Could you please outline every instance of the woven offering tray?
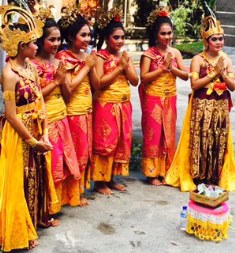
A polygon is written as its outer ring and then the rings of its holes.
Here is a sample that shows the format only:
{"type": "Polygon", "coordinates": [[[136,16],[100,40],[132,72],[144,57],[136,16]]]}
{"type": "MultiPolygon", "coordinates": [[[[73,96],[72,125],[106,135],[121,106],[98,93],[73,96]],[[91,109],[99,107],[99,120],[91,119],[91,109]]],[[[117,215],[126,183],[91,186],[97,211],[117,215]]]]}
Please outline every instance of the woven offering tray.
{"type": "Polygon", "coordinates": [[[220,195],[218,197],[212,198],[214,197],[209,197],[198,193],[198,190],[197,190],[190,192],[190,200],[191,200],[197,203],[197,204],[209,207],[214,208],[218,207],[221,203],[226,202],[229,198],[229,193],[226,191],[225,191],[220,195]]]}

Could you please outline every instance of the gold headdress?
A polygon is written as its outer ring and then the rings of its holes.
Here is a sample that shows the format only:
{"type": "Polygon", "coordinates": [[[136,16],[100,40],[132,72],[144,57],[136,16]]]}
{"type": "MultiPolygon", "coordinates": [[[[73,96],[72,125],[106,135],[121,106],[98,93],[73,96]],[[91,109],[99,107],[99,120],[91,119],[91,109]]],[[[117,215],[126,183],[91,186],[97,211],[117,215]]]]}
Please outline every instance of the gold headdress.
{"type": "Polygon", "coordinates": [[[28,11],[16,6],[11,6],[7,5],[9,6],[0,6],[0,14],[2,17],[2,27],[0,27],[1,46],[7,52],[10,57],[13,57],[17,55],[18,49],[18,44],[21,42],[27,43],[38,38],[42,36],[42,31],[43,23],[39,20],[35,19],[30,11],[28,11]],[[12,14],[16,14],[20,15],[21,22],[21,24],[23,20],[23,24],[27,25],[29,29],[29,32],[26,32],[14,27],[14,26],[10,21],[10,15],[12,14]]]}
{"type": "Polygon", "coordinates": [[[48,9],[41,7],[39,10],[39,11],[36,17],[38,18],[36,19],[40,19],[44,24],[46,21],[46,20],[52,18],[50,19],[54,19],[54,17],[50,9],[48,9]]]}
{"type": "Polygon", "coordinates": [[[81,14],[80,9],[79,7],[75,9],[66,8],[66,10],[65,14],[61,17],[60,21],[60,25],[63,29],[67,29],[67,28],[75,23],[78,17],[78,16],[82,16],[83,18],[82,12],[81,14]]]}
{"type": "Polygon", "coordinates": [[[146,26],[150,27],[154,24],[155,20],[159,17],[169,17],[170,15],[171,10],[169,6],[162,6],[160,7],[159,7],[155,10],[151,12],[147,20],[147,24],[146,26]]]}
{"type": "Polygon", "coordinates": [[[97,16],[98,16],[97,20],[98,26],[98,28],[102,30],[107,27],[107,26],[110,22],[112,20],[119,22],[121,21],[122,14],[122,10],[119,8],[113,8],[107,12],[100,10],[97,16]]]}
{"type": "Polygon", "coordinates": [[[215,34],[224,34],[224,31],[221,26],[219,20],[216,20],[215,16],[209,16],[205,18],[204,18],[202,22],[202,25],[200,31],[201,36],[204,44],[207,44],[207,39],[211,36],[215,34]]]}

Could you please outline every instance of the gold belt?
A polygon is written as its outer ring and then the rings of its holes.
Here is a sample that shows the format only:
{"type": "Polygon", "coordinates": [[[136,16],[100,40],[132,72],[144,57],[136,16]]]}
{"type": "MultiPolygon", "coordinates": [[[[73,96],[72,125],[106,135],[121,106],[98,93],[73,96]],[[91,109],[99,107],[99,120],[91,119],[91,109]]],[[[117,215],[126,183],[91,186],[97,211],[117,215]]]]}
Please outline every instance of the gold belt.
{"type": "Polygon", "coordinates": [[[25,105],[19,106],[16,107],[16,113],[18,114],[22,113],[29,112],[36,109],[39,102],[33,102],[25,105]]]}

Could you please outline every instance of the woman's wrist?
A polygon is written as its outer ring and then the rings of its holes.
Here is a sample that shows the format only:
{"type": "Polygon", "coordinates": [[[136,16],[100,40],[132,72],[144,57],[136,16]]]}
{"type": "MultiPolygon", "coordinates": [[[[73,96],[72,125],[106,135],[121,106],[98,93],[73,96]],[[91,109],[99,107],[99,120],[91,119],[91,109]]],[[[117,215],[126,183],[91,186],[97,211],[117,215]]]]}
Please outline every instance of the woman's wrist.
{"type": "Polygon", "coordinates": [[[210,71],[207,75],[211,80],[211,81],[218,75],[214,72],[216,71],[210,71]]]}
{"type": "Polygon", "coordinates": [[[30,138],[25,140],[26,143],[33,148],[38,144],[38,140],[37,140],[33,137],[30,138]]]}

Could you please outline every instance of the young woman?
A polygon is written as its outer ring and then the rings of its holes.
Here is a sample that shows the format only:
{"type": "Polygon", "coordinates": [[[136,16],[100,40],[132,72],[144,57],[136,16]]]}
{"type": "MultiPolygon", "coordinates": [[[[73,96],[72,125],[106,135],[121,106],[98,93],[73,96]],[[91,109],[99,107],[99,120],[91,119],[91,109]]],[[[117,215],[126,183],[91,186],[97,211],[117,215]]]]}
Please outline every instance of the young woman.
{"type": "Polygon", "coordinates": [[[142,111],[143,152],[142,165],[143,173],[147,178],[148,182],[153,185],[158,186],[164,184],[165,175],[171,164],[174,156],[176,143],[176,121],[177,117],[176,102],[177,98],[176,89],[176,78],[178,77],[184,80],[189,79],[180,52],[176,49],[170,46],[173,38],[173,27],[172,22],[168,15],[168,12],[164,9],[157,9],[150,14],[148,26],[149,38],[149,49],[145,51],[141,58],[140,66],[141,72],[141,84],[139,88],[142,111]]]}
{"type": "Polygon", "coordinates": [[[41,38],[37,40],[38,49],[36,58],[33,62],[37,68],[40,78],[42,91],[46,106],[48,121],[48,129],[49,139],[54,148],[51,152],[51,165],[53,178],[59,202],[50,206],[50,214],[55,214],[60,212],[62,205],[68,204],[72,206],[80,205],[80,194],[79,185],[80,173],[69,127],[67,117],[66,106],[62,95],[62,91],[65,79],[66,70],[64,64],[54,57],[61,43],[61,37],[59,28],[55,20],[51,16],[49,12],[41,9],[39,13],[39,17],[43,18],[44,25],[43,30],[43,34],[41,38]]]}
{"type": "MultiPolygon", "coordinates": [[[[80,184],[81,194],[84,193],[85,188],[90,188],[90,171],[92,147],[92,99],[91,90],[92,88],[96,89],[99,85],[99,81],[94,67],[95,63],[95,53],[93,52],[88,56],[86,52],[91,40],[90,31],[88,21],[81,16],[75,9],[69,16],[66,15],[62,17],[60,22],[62,34],[68,44],[69,48],[70,49],[61,51],[57,54],[57,58],[61,59],[65,62],[67,71],[65,77],[66,89],[65,94],[66,96],[68,120],[73,141],[81,174],[80,184]],[[70,19],[73,15],[74,19],[70,19]]],[[[84,196],[81,201],[81,205],[85,205],[89,204],[84,196]]]]}
{"type": "Polygon", "coordinates": [[[201,31],[201,35],[205,46],[205,50],[193,58],[191,65],[191,86],[193,90],[184,123],[179,144],[174,160],[166,178],[167,183],[174,186],[180,186],[182,191],[190,191],[195,189],[197,184],[201,183],[214,184],[221,186],[224,190],[235,190],[235,167],[232,136],[229,114],[232,104],[229,90],[232,91],[235,89],[235,79],[231,59],[221,51],[224,45],[224,34],[219,22],[214,17],[210,16],[204,19],[201,31]]]}
{"type": "Polygon", "coordinates": [[[9,58],[4,68],[2,81],[3,87],[3,97],[5,104],[5,115],[6,119],[3,127],[1,144],[0,165],[0,242],[2,251],[10,251],[14,249],[32,248],[37,245],[36,239],[37,235],[35,230],[38,225],[46,227],[51,225],[48,216],[48,201],[56,202],[56,197],[51,176],[50,171],[46,165],[45,154],[53,148],[48,139],[47,132],[47,121],[43,99],[36,70],[27,58],[34,58],[37,48],[35,39],[41,35],[40,22],[36,28],[32,14],[18,7],[10,6],[2,6],[1,11],[4,28],[0,28],[2,42],[2,46],[8,54],[9,58]],[[12,25],[8,23],[9,13],[16,13],[25,21],[27,25],[16,24],[12,25]],[[14,43],[10,42],[14,37],[14,43]]]}
{"type": "Polygon", "coordinates": [[[100,40],[98,45],[102,46],[104,39],[106,43],[106,49],[102,49],[98,51],[96,65],[97,72],[100,79],[100,87],[94,92],[94,124],[93,161],[92,178],[95,182],[95,187],[98,192],[105,195],[112,195],[112,189],[123,191],[125,190],[124,185],[115,183],[112,176],[119,175],[127,176],[129,171],[129,163],[131,152],[132,128],[132,109],[130,101],[130,88],[129,83],[135,86],[138,85],[138,77],[129,55],[125,51],[121,52],[125,39],[125,32],[119,16],[119,11],[111,10],[106,16],[100,16],[99,24],[102,25],[99,36],[100,40]],[[106,23],[104,22],[109,16],[110,20],[106,23]]]}

